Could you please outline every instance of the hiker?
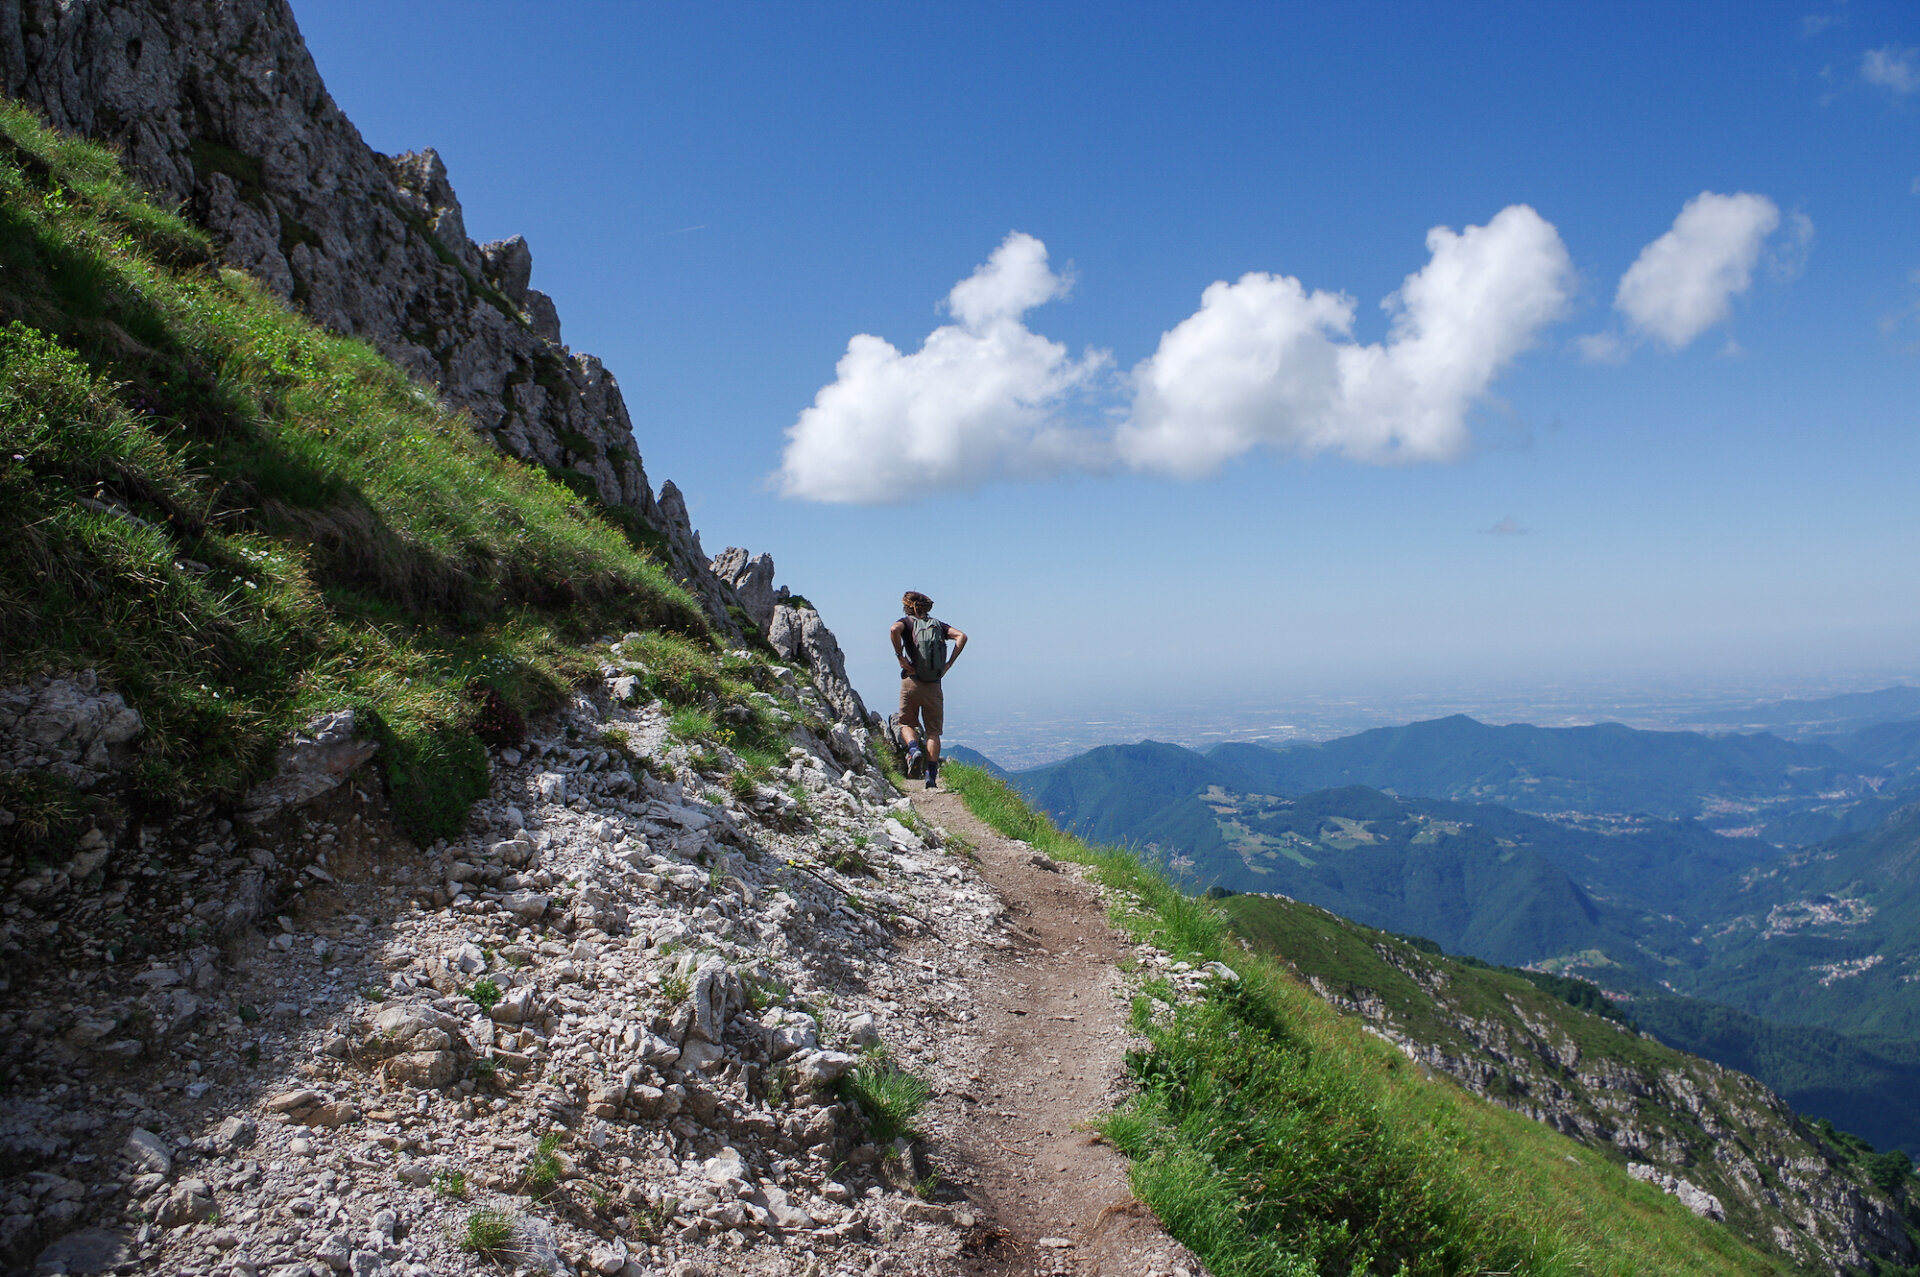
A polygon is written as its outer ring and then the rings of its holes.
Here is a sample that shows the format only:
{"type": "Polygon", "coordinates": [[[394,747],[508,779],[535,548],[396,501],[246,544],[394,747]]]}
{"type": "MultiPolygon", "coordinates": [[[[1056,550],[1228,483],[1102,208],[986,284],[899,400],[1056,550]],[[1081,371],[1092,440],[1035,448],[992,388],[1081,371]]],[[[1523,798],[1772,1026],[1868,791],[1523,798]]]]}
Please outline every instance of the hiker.
{"type": "Polygon", "coordinates": [[[937,789],[941,734],[944,720],[942,679],[967,644],[967,634],[929,616],[933,601],[921,592],[909,591],[902,597],[903,616],[891,626],[890,637],[902,674],[898,722],[900,733],[907,755],[907,775],[915,779],[924,774],[926,789],[937,789]]]}

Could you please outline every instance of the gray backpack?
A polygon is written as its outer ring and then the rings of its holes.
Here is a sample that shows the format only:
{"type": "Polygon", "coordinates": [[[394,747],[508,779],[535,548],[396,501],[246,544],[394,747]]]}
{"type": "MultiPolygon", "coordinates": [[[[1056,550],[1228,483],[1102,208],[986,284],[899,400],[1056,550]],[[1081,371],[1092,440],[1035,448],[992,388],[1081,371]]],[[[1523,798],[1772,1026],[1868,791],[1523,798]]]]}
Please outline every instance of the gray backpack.
{"type": "Polygon", "coordinates": [[[946,625],[931,618],[905,617],[909,630],[906,647],[916,679],[923,682],[938,681],[943,675],[947,661],[946,625]]]}

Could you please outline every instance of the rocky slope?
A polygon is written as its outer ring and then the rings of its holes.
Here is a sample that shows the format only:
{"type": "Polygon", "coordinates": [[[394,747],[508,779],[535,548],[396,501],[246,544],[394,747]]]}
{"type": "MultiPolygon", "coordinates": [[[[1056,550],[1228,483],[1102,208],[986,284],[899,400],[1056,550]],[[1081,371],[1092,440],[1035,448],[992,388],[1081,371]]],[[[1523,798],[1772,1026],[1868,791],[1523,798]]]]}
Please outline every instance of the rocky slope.
{"type": "MultiPolygon", "coordinates": [[[[872,1048],[939,1084],[943,1027],[973,1016],[954,973],[970,954],[1005,945],[1000,906],[968,863],[914,816],[843,726],[821,737],[801,726],[786,764],[755,785],[723,745],[671,738],[663,705],[627,706],[638,671],[617,646],[606,653],[608,682],[493,757],[493,784],[462,838],[417,852],[386,823],[379,794],[362,776],[258,829],[221,820],[120,846],[90,847],[5,905],[10,928],[30,928],[47,942],[9,958],[0,1044],[10,1088],[1,1130],[0,1257],[54,1271],[438,1273],[490,1267],[477,1242],[520,1266],[693,1273],[720,1256],[731,1271],[778,1273],[866,1268],[876,1254],[932,1262],[965,1246],[974,1217],[915,1194],[929,1172],[906,1142],[874,1144],[859,1105],[835,1090],[872,1048]],[[940,959],[905,967],[888,951],[918,935],[940,959]],[[111,964],[134,935],[153,938],[151,960],[111,964]]],[[[820,722],[829,707],[781,667],[767,699],[820,722]]]]}
{"type": "Polygon", "coordinates": [[[330,97],[284,0],[239,4],[213,0],[14,0],[0,6],[0,93],[38,105],[54,128],[106,141],[120,151],[129,170],[167,202],[182,202],[213,235],[227,263],[248,271],[332,329],[364,338],[465,412],[503,451],[535,464],[627,516],[701,598],[715,626],[738,640],[737,600],[710,570],[677,489],[669,482],[654,496],[618,383],[597,358],[565,347],[554,303],[531,285],[532,252],[520,236],[483,245],[471,241],[445,166],[431,149],[390,158],[372,150],[330,97]]]}
{"type": "Polygon", "coordinates": [[[1363,927],[1286,897],[1236,896],[1225,902],[1238,930],[1254,947],[1285,959],[1329,1002],[1363,1019],[1410,1058],[1626,1164],[1630,1174],[1675,1195],[1698,1215],[1724,1220],[1750,1242],[1810,1269],[1838,1272],[1913,1261],[1917,1252],[1899,1204],[1757,1080],[1661,1045],[1614,1020],[1581,1011],[1516,976],[1446,958],[1425,945],[1363,927]]]}

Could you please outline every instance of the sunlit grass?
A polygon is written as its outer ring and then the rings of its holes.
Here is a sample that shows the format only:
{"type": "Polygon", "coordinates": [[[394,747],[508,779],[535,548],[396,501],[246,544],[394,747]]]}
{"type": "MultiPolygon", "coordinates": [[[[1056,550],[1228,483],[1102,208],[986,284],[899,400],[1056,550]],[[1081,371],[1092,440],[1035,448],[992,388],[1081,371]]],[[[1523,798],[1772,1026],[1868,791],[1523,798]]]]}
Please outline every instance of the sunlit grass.
{"type": "Polygon", "coordinates": [[[135,190],[106,150],[49,132],[26,108],[0,103],[0,544],[0,679],[93,667],[142,714],[147,729],[134,746],[131,802],[157,808],[231,799],[267,774],[284,733],[320,710],[356,706],[377,740],[402,825],[421,839],[457,831],[485,781],[485,760],[472,734],[490,697],[522,714],[554,703],[594,669],[580,647],[596,633],[639,631],[686,663],[722,666],[693,599],[597,509],[545,473],[501,455],[469,423],[363,343],[324,332],[239,271],[217,269],[204,233],[135,190]]]}

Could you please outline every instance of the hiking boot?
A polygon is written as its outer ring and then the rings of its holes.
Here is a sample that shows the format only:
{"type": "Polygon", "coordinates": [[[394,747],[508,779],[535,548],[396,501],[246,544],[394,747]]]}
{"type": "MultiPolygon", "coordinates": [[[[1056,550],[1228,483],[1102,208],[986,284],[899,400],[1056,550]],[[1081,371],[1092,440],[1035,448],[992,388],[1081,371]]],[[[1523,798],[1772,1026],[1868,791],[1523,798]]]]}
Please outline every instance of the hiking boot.
{"type": "Polygon", "coordinates": [[[912,778],[918,778],[922,776],[925,766],[925,752],[917,743],[906,750],[907,768],[907,777],[912,778]]]}
{"type": "Polygon", "coordinates": [[[926,779],[925,788],[929,790],[938,788],[938,777],[939,763],[930,761],[926,764],[925,773],[926,779]]]}

